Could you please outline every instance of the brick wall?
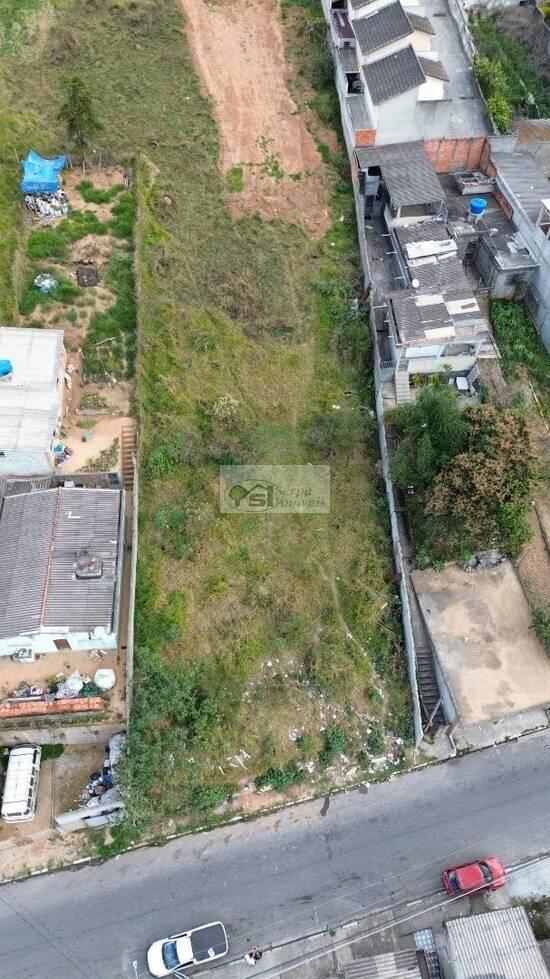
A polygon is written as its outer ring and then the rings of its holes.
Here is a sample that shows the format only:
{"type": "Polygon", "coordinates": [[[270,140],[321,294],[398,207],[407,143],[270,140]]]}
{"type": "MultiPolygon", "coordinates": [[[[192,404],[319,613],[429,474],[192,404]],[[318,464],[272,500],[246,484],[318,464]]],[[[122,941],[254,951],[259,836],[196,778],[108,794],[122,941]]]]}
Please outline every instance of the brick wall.
{"type": "Polygon", "coordinates": [[[481,168],[481,162],[487,143],[486,137],[476,137],[472,138],[424,140],[424,146],[428,157],[437,173],[447,173],[452,171],[477,169],[481,168]]]}
{"type": "Polygon", "coordinates": [[[105,704],[102,698],[98,697],[63,699],[52,701],[20,701],[12,703],[0,703],[0,720],[21,718],[31,716],[39,716],[78,713],[84,713],[104,710],[105,704]]]}
{"type": "Polygon", "coordinates": [[[376,139],[376,130],[356,130],[355,135],[355,146],[361,147],[374,146],[376,139]]]}

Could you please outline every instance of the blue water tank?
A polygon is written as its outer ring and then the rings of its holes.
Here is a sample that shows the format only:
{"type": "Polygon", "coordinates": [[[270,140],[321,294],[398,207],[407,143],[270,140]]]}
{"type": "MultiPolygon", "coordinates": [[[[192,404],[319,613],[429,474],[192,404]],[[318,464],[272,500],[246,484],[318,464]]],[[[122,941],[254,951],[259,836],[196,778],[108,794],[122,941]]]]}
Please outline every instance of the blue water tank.
{"type": "Polygon", "coordinates": [[[471,199],[470,204],[470,213],[476,216],[482,215],[487,208],[487,202],[484,198],[476,197],[471,199]]]}
{"type": "Polygon", "coordinates": [[[7,359],[0,359],[0,377],[5,377],[12,373],[13,369],[13,366],[11,361],[7,359]]]}

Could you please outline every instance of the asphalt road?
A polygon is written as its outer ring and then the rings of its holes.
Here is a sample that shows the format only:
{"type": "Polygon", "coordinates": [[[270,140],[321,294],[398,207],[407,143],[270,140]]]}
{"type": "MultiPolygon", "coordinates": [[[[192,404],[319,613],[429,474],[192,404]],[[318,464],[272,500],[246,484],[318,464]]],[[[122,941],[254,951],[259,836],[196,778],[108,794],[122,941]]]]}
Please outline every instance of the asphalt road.
{"type": "Polygon", "coordinates": [[[0,887],[0,976],[12,979],[117,979],[146,976],[145,954],[149,941],[213,919],[225,921],[233,955],[254,943],[263,944],[294,938],[327,923],[348,920],[360,913],[437,891],[443,866],[483,855],[499,855],[508,866],[550,849],[550,734],[546,733],[400,777],[387,783],[298,806],[258,820],[175,841],[163,847],[138,850],[98,866],[88,866],[0,887]]]}

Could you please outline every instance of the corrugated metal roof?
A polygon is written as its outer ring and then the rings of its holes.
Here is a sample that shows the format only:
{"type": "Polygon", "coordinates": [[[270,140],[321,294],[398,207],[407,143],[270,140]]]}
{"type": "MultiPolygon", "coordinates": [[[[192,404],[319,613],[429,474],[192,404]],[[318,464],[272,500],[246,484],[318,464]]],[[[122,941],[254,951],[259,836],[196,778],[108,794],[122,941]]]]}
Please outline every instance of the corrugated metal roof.
{"type": "Polygon", "coordinates": [[[49,451],[59,418],[62,393],[59,380],[62,369],[64,354],[62,331],[41,329],[0,328],[0,358],[12,361],[13,372],[8,378],[0,380],[0,451],[49,451]]]}
{"type": "Polygon", "coordinates": [[[409,35],[414,31],[411,24],[399,0],[398,0],[365,17],[354,21],[354,28],[356,39],[363,53],[368,54],[409,35]]]}
{"type": "Polygon", "coordinates": [[[373,103],[378,105],[423,84],[426,79],[413,48],[410,45],[371,64],[363,66],[363,72],[373,103]]]}
{"type": "Polygon", "coordinates": [[[363,170],[370,166],[379,166],[393,204],[397,206],[438,203],[445,200],[445,193],[426,154],[422,142],[395,144],[378,147],[357,148],[356,153],[359,166],[363,170]]]}
{"type": "Polygon", "coordinates": [[[419,31],[433,35],[437,34],[428,17],[418,14],[408,10],[407,15],[414,30],[419,31]]]}
{"type": "Polygon", "coordinates": [[[413,950],[402,950],[385,953],[357,961],[347,966],[344,971],[345,979],[423,979],[418,964],[417,951],[413,950]]]}
{"type": "Polygon", "coordinates": [[[394,230],[400,243],[403,248],[409,243],[451,240],[451,237],[446,226],[443,222],[431,220],[420,223],[416,223],[405,226],[398,226],[394,230]]]}
{"type": "Polygon", "coordinates": [[[514,907],[445,922],[445,927],[450,956],[460,971],[461,979],[492,979],[549,979],[549,974],[531,928],[527,914],[523,907],[514,907]]]}
{"type": "Polygon", "coordinates": [[[354,129],[374,129],[374,124],[370,116],[363,96],[359,94],[346,96],[346,104],[349,110],[350,116],[354,129]]]}
{"type": "Polygon", "coordinates": [[[525,153],[505,153],[493,152],[491,158],[497,170],[497,183],[500,176],[521,205],[528,217],[534,224],[537,220],[541,209],[541,200],[550,197],[550,184],[532,157],[525,153]]]}
{"type": "Polygon", "coordinates": [[[374,0],[349,0],[351,6],[353,10],[360,9],[374,2],[374,0]]]}
{"type": "Polygon", "coordinates": [[[432,77],[447,82],[449,81],[449,77],[442,63],[426,57],[419,56],[419,62],[425,75],[428,77],[432,77]]]}
{"type": "Polygon", "coordinates": [[[0,551],[2,558],[0,569],[0,639],[53,627],[68,628],[74,631],[91,631],[98,626],[112,632],[117,574],[119,525],[122,493],[118,490],[62,487],[17,495],[5,498],[0,521],[0,551]],[[76,578],[76,556],[84,550],[97,557],[102,561],[102,574],[99,579],[76,578]]]}
{"type": "Polygon", "coordinates": [[[357,73],[359,69],[356,52],[354,48],[350,47],[343,47],[341,48],[336,48],[335,52],[338,58],[343,71],[345,72],[357,73]]]}

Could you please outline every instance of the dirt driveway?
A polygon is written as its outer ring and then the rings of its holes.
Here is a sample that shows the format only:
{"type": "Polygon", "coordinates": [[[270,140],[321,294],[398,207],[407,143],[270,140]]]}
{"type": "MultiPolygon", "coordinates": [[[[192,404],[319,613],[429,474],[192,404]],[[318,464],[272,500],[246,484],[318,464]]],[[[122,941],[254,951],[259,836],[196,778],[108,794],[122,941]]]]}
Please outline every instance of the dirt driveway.
{"type": "Polygon", "coordinates": [[[186,21],[187,31],[194,63],[205,90],[211,96],[220,137],[221,151],[220,167],[224,175],[237,166],[243,169],[243,189],[228,194],[228,205],[232,213],[258,212],[265,217],[293,221],[313,235],[321,236],[329,228],[328,189],[323,181],[323,164],[315,142],[288,90],[285,80],[289,71],[285,56],[283,32],[278,3],[274,0],[220,0],[212,5],[203,0],[180,0],[186,21]]]}

